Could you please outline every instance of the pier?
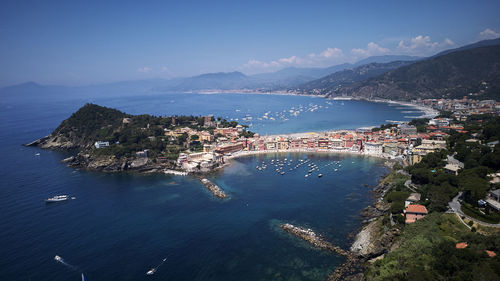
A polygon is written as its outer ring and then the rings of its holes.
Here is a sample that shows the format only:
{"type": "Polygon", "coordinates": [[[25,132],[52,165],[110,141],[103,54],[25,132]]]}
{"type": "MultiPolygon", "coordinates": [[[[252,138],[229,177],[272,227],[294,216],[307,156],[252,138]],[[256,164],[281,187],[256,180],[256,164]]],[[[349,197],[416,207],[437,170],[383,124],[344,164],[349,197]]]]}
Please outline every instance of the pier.
{"type": "Polygon", "coordinates": [[[200,178],[201,183],[217,197],[223,199],[227,197],[227,196],[223,190],[218,186],[207,179],[206,178],[202,178],[201,180],[200,178]]]}
{"type": "Polygon", "coordinates": [[[328,250],[335,253],[351,258],[351,254],[347,251],[324,240],[321,236],[316,234],[313,230],[309,229],[300,228],[291,224],[286,223],[279,226],[284,230],[310,243],[316,247],[322,249],[328,250]]]}

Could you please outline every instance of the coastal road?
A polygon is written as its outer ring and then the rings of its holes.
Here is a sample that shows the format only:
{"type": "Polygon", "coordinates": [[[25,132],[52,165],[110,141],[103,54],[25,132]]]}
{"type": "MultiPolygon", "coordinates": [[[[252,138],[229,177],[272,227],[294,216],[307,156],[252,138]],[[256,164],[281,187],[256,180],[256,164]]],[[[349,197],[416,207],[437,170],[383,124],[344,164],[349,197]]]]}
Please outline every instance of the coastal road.
{"type": "Polygon", "coordinates": [[[474,218],[469,216],[465,214],[461,211],[461,205],[458,199],[462,194],[462,192],[458,192],[460,193],[456,196],[448,203],[450,210],[462,217],[465,217],[479,224],[484,226],[500,228],[500,223],[498,224],[494,224],[486,223],[474,218]]]}

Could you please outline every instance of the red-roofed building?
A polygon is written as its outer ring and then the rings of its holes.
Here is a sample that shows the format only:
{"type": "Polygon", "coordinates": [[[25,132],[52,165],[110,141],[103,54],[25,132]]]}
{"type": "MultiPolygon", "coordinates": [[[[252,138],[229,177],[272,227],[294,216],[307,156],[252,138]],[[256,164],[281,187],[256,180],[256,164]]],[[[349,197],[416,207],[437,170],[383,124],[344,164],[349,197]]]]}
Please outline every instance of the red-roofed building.
{"type": "Polygon", "coordinates": [[[465,242],[460,242],[456,244],[456,249],[464,249],[469,245],[465,242]]]}
{"type": "Polygon", "coordinates": [[[495,257],[497,254],[493,251],[485,250],[486,254],[491,258],[495,257]]]}
{"type": "Polygon", "coordinates": [[[428,213],[428,212],[425,206],[416,204],[410,204],[406,209],[404,212],[405,213],[406,221],[405,219],[406,224],[409,224],[414,222],[425,217],[428,213]]]}

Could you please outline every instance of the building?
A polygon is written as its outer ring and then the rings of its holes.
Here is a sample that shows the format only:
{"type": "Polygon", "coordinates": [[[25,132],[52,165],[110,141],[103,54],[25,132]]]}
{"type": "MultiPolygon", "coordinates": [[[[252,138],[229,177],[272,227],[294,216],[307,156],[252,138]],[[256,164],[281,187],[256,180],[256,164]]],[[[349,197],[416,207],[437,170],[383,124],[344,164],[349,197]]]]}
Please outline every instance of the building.
{"type": "Polygon", "coordinates": [[[407,199],[405,201],[405,208],[409,206],[411,204],[413,204],[421,200],[421,194],[419,193],[411,193],[407,199]]]}
{"type": "Polygon", "coordinates": [[[486,201],[487,205],[489,206],[493,209],[498,212],[500,212],[500,189],[495,189],[497,190],[491,190],[488,195],[488,196],[485,201],[486,201]]]}
{"type": "Polygon", "coordinates": [[[245,147],[244,143],[240,143],[233,143],[225,144],[218,146],[214,151],[218,153],[221,154],[233,153],[241,150],[245,147]]]}
{"type": "Polygon", "coordinates": [[[96,141],[94,145],[97,149],[107,147],[109,147],[109,142],[107,141],[96,141]]]}
{"type": "Polygon", "coordinates": [[[458,171],[462,168],[459,165],[455,164],[446,164],[444,168],[444,171],[449,174],[456,175],[458,175],[458,171]]]}
{"type": "Polygon", "coordinates": [[[377,142],[365,142],[364,150],[365,154],[374,155],[381,155],[383,151],[382,146],[382,144],[377,142]]]}
{"type": "Polygon", "coordinates": [[[408,224],[413,223],[418,220],[424,218],[428,213],[426,207],[422,205],[415,204],[411,204],[407,206],[408,207],[404,210],[405,216],[405,223],[408,224]]]}
{"type": "Polygon", "coordinates": [[[148,156],[148,154],[149,150],[147,149],[144,150],[136,152],[136,157],[138,157],[147,158],[148,156]]]}
{"type": "Polygon", "coordinates": [[[415,126],[406,124],[401,124],[398,126],[401,133],[407,135],[413,135],[417,134],[417,128],[415,126]]]}

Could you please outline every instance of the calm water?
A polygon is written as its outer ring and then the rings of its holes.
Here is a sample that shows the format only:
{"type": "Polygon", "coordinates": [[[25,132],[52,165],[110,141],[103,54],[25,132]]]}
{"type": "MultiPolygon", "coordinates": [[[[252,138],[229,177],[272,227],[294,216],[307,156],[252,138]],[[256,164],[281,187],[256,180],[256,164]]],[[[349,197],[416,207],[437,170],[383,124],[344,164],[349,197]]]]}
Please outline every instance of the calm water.
{"type": "Polygon", "coordinates": [[[343,259],[335,255],[319,251],[278,229],[279,222],[289,222],[313,228],[324,235],[329,241],[344,247],[348,246],[347,234],[360,226],[359,211],[371,202],[366,184],[373,186],[385,170],[380,160],[352,156],[289,154],[260,156],[235,159],[232,165],[211,176],[230,196],[229,200],[215,200],[196,179],[161,175],[104,174],[72,170],[59,162],[67,153],[23,147],[19,145],[50,133],[59,123],[87,101],[118,108],[130,113],[147,113],[159,115],[182,114],[211,114],[240,120],[250,114],[255,131],[262,133],[279,133],[347,128],[374,125],[390,120],[403,120],[411,109],[363,102],[330,102],[316,98],[281,96],[243,95],[173,95],[101,99],[67,99],[63,101],[29,102],[0,102],[0,205],[0,280],[79,280],[79,272],[85,272],[88,280],[262,280],[323,280],[343,259]],[[262,172],[254,168],[262,162],[288,158],[291,168],[301,159],[311,159],[325,176],[319,178],[315,175],[305,178],[307,167],[301,167],[280,175],[271,167],[262,172]],[[77,198],[61,204],[47,205],[42,200],[56,194],[68,194],[77,198]],[[277,113],[300,107],[318,109],[283,118],[277,113]],[[166,257],[166,261],[154,276],[147,278],[145,272],[166,257]],[[276,116],[275,120],[253,120],[271,111],[267,116],[276,116]],[[54,255],[61,255],[69,266],[54,261],[54,255]]]}

